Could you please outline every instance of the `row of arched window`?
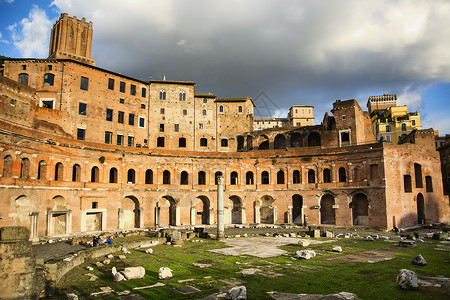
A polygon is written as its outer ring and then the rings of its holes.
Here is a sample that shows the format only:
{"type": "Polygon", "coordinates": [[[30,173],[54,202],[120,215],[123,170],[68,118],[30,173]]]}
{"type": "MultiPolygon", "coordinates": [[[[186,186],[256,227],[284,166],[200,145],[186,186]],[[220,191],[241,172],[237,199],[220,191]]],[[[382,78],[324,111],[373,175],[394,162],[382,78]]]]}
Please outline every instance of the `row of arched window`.
{"type": "MultiPolygon", "coordinates": [[[[13,160],[11,155],[7,155],[4,159],[3,168],[3,177],[12,177],[12,166],[13,160]]],[[[20,178],[29,179],[30,175],[30,162],[28,158],[22,158],[21,165],[20,178]]],[[[59,161],[55,166],[52,180],[63,181],[64,165],[59,161]]],[[[38,165],[38,170],[37,179],[47,179],[47,165],[46,161],[41,160],[38,165]]],[[[75,182],[81,181],[81,166],[77,164],[72,165],[71,180],[75,182]]],[[[99,167],[95,166],[91,168],[90,177],[90,182],[99,182],[100,172],[99,167]]],[[[329,168],[322,169],[322,182],[327,183],[332,182],[332,174],[329,168]]],[[[118,170],[113,166],[109,172],[109,183],[118,183],[118,170]]],[[[292,184],[298,184],[302,183],[302,173],[298,170],[292,171],[292,184]]],[[[230,173],[229,182],[230,185],[240,185],[238,172],[234,171],[230,173]]],[[[286,184],[285,171],[279,170],[276,174],[276,184],[286,184]]],[[[339,182],[347,182],[347,171],[344,167],[338,168],[338,176],[339,182]]],[[[251,185],[255,184],[254,172],[248,171],[245,175],[245,185],[251,185]]],[[[132,168],[127,171],[127,183],[136,183],[136,171],[132,168]]],[[[180,174],[180,185],[189,185],[189,173],[183,170],[180,174]]],[[[310,168],[307,173],[307,183],[316,183],[316,171],[310,168]]],[[[206,185],[206,173],[200,170],[197,175],[197,185],[206,185]]],[[[270,184],[270,176],[268,171],[261,172],[260,184],[270,184]]],[[[153,184],[153,170],[147,169],[145,173],[145,184],[153,184]]],[[[166,169],[163,173],[163,184],[171,184],[171,172],[166,169]]],[[[354,168],[353,170],[355,181],[361,181],[360,177],[361,173],[359,168],[354,168]]],[[[223,172],[215,172],[215,184],[217,184],[217,178],[223,172]]]]}
{"type": "MultiPolygon", "coordinates": [[[[51,73],[48,73],[44,74],[44,86],[53,86],[54,84],[54,79],[55,75],[51,73]]],[[[20,73],[18,78],[18,82],[24,85],[27,85],[28,87],[28,82],[29,76],[27,73],[20,73]]]]}
{"type": "MultiPolygon", "coordinates": [[[[160,90],[159,96],[159,100],[166,100],[166,91],[164,90],[160,90]]],[[[186,99],[186,93],[184,91],[180,91],[179,96],[179,101],[185,101],[186,99]]]]}

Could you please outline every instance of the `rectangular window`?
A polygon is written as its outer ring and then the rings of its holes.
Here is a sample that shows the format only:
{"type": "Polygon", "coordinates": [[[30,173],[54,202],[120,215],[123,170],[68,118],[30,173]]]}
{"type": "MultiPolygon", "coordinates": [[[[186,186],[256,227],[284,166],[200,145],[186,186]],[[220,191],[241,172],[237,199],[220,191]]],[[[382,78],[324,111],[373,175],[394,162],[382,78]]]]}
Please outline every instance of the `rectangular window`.
{"type": "Polygon", "coordinates": [[[391,126],[390,125],[386,125],[385,127],[385,131],[387,132],[391,132],[391,126]]]}
{"type": "Polygon", "coordinates": [[[228,140],[226,139],[221,139],[221,146],[224,147],[228,147],[228,140]]]}
{"type": "Polygon", "coordinates": [[[78,128],[77,131],[77,139],[80,140],[85,140],[85,129],[78,128]]]}
{"type": "Polygon", "coordinates": [[[81,103],[80,101],[79,106],[79,115],[86,116],[87,112],[87,104],[85,103],[81,103]]]}
{"type": "Polygon", "coordinates": [[[105,131],[105,144],[111,144],[112,142],[112,132],[105,131]]]}
{"type": "Polygon", "coordinates": [[[89,79],[85,77],[81,76],[80,87],[81,90],[85,90],[87,91],[88,89],[89,79]]]}
{"type": "Polygon", "coordinates": [[[145,104],[141,104],[140,108],[141,107],[143,109],[147,108],[146,107],[146,105],[145,104]]]}
{"type": "Polygon", "coordinates": [[[144,97],[146,97],[146,88],[142,88],[142,92],[141,96],[144,97]]]}
{"type": "Polygon", "coordinates": [[[124,122],[124,112],[122,111],[118,111],[118,123],[119,123],[123,124],[124,122]]]}
{"type": "Polygon", "coordinates": [[[48,65],[48,69],[49,71],[52,70],[52,65],[48,65]]]}
{"type": "Polygon", "coordinates": [[[183,115],[187,115],[187,110],[183,110],[183,115]]]}
{"type": "Polygon", "coordinates": [[[109,121],[113,121],[113,110],[108,108],[107,107],[106,114],[106,120],[109,121]]]}
{"type": "Polygon", "coordinates": [[[134,96],[135,94],[136,96],[136,85],[132,85],[134,84],[130,85],[130,94],[134,96]]]}
{"type": "Polygon", "coordinates": [[[129,125],[130,125],[134,126],[135,124],[135,115],[131,113],[129,113],[129,125]]]}
{"type": "Polygon", "coordinates": [[[108,80],[108,89],[113,90],[114,90],[114,79],[110,78],[108,80]]]}
{"type": "Polygon", "coordinates": [[[134,137],[132,136],[128,136],[128,145],[129,147],[133,147],[134,145],[134,137]]]}
{"type": "Polygon", "coordinates": [[[416,124],[416,120],[412,120],[412,126],[415,126],[416,124]]]}
{"type": "Polygon", "coordinates": [[[124,104],[124,99],[122,98],[119,99],[120,104],[124,104]]]}
{"type": "Polygon", "coordinates": [[[174,124],[174,130],[175,132],[179,132],[179,124],[174,124]]]}
{"type": "Polygon", "coordinates": [[[165,109],[163,108],[160,109],[160,114],[165,114],[165,109]]]}
{"type": "Polygon", "coordinates": [[[202,113],[203,116],[206,116],[207,113],[206,110],[203,110],[202,113]]]}
{"type": "Polygon", "coordinates": [[[391,142],[391,136],[390,135],[386,135],[386,140],[387,142],[391,142]]]}
{"type": "Polygon", "coordinates": [[[122,82],[121,80],[120,85],[120,92],[126,93],[125,92],[125,82],[122,82]]]}
{"type": "Polygon", "coordinates": [[[121,134],[117,134],[117,145],[123,145],[123,135],[121,134]]]}
{"type": "Polygon", "coordinates": [[[164,124],[160,124],[159,128],[159,132],[164,132],[164,124]]]}
{"type": "Polygon", "coordinates": [[[139,126],[140,128],[144,128],[145,126],[145,118],[143,117],[139,117],[139,126]]]}
{"type": "Polygon", "coordinates": [[[200,123],[199,125],[199,129],[203,129],[203,124],[200,123]]]}

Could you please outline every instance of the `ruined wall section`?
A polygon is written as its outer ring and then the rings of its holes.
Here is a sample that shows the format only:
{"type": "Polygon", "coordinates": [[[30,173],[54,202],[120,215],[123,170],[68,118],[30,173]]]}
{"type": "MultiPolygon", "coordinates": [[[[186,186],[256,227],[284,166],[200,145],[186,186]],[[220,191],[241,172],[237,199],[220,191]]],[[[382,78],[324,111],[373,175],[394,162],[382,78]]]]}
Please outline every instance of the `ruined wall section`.
{"type": "Polygon", "coordinates": [[[398,228],[410,227],[422,222],[428,223],[443,222],[448,222],[449,218],[449,205],[444,199],[441,175],[439,152],[435,151],[431,152],[419,145],[412,144],[394,145],[385,143],[384,146],[386,192],[386,208],[388,224],[388,228],[392,228],[395,224],[398,228]]]}
{"type": "Polygon", "coordinates": [[[31,128],[36,102],[36,93],[35,89],[28,87],[2,76],[0,76],[0,115],[2,120],[26,126],[31,128]]]}
{"type": "Polygon", "coordinates": [[[195,151],[217,151],[217,121],[216,123],[217,116],[216,105],[215,101],[217,96],[210,94],[199,94],[195,96],[195,123],[194,127],[195,131],[195,151]]]}

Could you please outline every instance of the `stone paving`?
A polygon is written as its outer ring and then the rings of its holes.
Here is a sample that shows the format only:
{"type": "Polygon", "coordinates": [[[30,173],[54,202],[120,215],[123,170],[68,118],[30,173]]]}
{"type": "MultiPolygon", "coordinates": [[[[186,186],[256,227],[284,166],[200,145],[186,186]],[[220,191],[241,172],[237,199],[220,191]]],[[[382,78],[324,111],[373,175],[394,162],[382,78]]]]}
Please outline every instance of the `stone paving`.
{"type": "MultiPolygon", "coordinates": [[[[259,257],[260,258],[265,258],[278,256],[288,254],[288,252],[278,248],[279,246],[292,244],[296,244],[306,240],[301,238],[281,237],[249,237],[247,238],[237,238],[227,239],[224,241],[226,245],[231,246],[230,248],[214,249],[209,251],[222,254],[236,256],[246,255],[259,257]]],[[[311,240],[307,239],[312,244],[329,243],[335,241],[333,240],[321,241],[311,240]]]]}

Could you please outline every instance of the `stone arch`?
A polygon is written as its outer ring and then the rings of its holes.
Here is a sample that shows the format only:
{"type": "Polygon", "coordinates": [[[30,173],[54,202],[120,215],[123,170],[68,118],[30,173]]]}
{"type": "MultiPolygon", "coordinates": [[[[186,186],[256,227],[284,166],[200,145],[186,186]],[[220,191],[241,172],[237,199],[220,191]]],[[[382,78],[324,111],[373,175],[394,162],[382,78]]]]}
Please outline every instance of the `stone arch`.
{"type": "Polygon", "coordinates": [[[244,151],[244,147],[245,139],[243,136],[238,136],[237,139],[237,151],[239,152],[244,151]]]}
{"type": "Polygon", "coordinates": [[[356,193],[352,198],[351,206],[352,210],[352,213],[353,225],[367,226],[369,225],[368,216],[368,202],[367,195],[366,195],[362,193],[356,193]]]}
{"type": "Polygon", "coordinates": [[[141,228],[141,212],[139,200],[134,196],[129,195],[121,199],[120,206],[118,214],[119,229],[128,228],[141,228]]]}
{"type": "Polygon", "coordinates": [[[113,166],[110,170],[109,181],[111,183],[118,183],[118,172],[116,168],[114,167],[113,166]]]}
{"type": "Polygon", "coordinates": [[[253,136],[249,135],[247,137],[247,150],[252,150],[253,148],[253,136]]]}
{"type": "Polygon", "coordinates": [[[231,185],[235,185],[239,184],[238,177],[238,173],[235,171],[234,171],[230,173],[230,183],[231,185]]]}
{"type": "Polygon", "coordinates": [[[270,184],[270,181],[269,172],[265,171],[264,170],[261,174],[261,184],[270,184]]]}
{"type": "Polygon", "coordinates": [[[8,155],[4,157],[3,162],[3,177],[12,177],[13,163],[13,159],[11,155],[8,155]]]}
{"type": "Polygon", "coordinates": [[[153,184],[153,171],[151,169],[147,169],[145,173],[145,184],[153,184]]]}
{"type": "Polygon", "coordinates": [[[100,171],[98,167],[97,166],[93,166],[95,167],[92,167],[91,172],[91,182],[99,182],[99,177],[100,171]]]}
{"type": "Polygon", "coordinates": [[[335,212],[333,206],[335,205],[335,201],[334,197],[330,194],[326,194],[321,197],[320,204],[320,214],[321,224],[331,224],[335,225],[336,224],[335,217],[335,212]]]}
{"type": "Polygon", "coordinates": [[[317,132],[311,132],[308,136],[308,145],[309,147],[314,146],[321,146],[321,135],[317,132]]]}
{"type": "Polygon", "coordinates": [[[31,199],[25,195],[20,195],[14,200],[13,205],[12,211],[16,213],[16,215],[13,219],[13,226],[22,226],[26,227],[30,229],[30,214],[32,211],[34,207],[33,203],[31,199]]]}
{"type": "Polygon", "coordinates": [[[302,147],[303,145],[303,139],[302,135],[298,132],[296,132],[291,135],[290,146],[295,148],[296,147],[302,147]]]}
{"type": "Polygon", "coordinates": [[[275,200],[272,196],[266,195],[260,198],[260,208],[259,210],[261,223],[264,224],[274,224],[278,221],[277,220],[276,216],[277,212],[273,205],[274,204],[275,200]]]}
{"type": "Polygon", "coordinates": [[[179,211],[178,202],[171,196],[165,195],[156,203],[155,224],[159,226],[174,226],[178,225],[179,221],[179,211]]]}
{"type": "Polygon", "coordinates": [[[166,170],[164,171],[163,172],[163,184],[170,184],[171,182],[171,176],[170,171],[166,170]]]}
{"type": "Polygon", "coordinates": [[[293,173],[293,184],[300,184],[302,179],[301,173],[300,170],[294,170],[293,173]]]}
{"type": "Polygon", "coordinates": [[[180,174],[180,185],[188,185],[189,183],[189,177],[188,172],[184,171],[183,170],[180,174]]]}
{"type": "Polygon", "coordinates": [[[71,212],[68,208],[67,202],[65,198],[61,195],[57,195],[52,198],[49,205],[51,208],[47,213],[47,235],[51,236],[56,235],[62,235],[70,233],[71,221],[71,212]]]}
{"type": "Polygon", "coordinates": [[[279,170],[277,173],[277,184],[284,184],[285,182],[285,175],[283,170],[279,170]]]}
{"type": "Polygon", "coordinates": [[[218,185],[218,178],[221,176],[223,176],[223,173],[221,171],[217,171],[216,173],[215,171],[215,185],[218,185]]]}
{"type": "Polygon", "coordinates": [[[254,173],[252,171],[248,171],[247,173],[246,171],[246,184],[249,185],[253,185],[254,183],[254,173]]]}
{"type": "Polygon", "coordinates": [[[285,149],[286,147],[286,137],[282,134],[277,134],[274,139],[274,149],[285,149]]]}
{"type": "Polygon", "coordinates": [[[47,179],[47,162],[45,160],[41,160],[38,165],[38,170],[37,179],[39,180],[43,180],[47,179]]]}
{"type": "Polygon", "coordinates": [[[353,181],[355,182],[359,182],[363,180],[362,178],[363,174],[362,169],[358,166],[356,166],[353,170],[353,181]]]}
{"type": "Polygon", "coordinates": [[[77,182],[81,181],[81,168],[79,164],[74,164],[72,168],[72,181],[77,182]]]}
{"type": "Polygon", "coordinates": [[[30,169],[30,160],[27,158],[22,158],[21,161],[21,165],[20,178],[25,179],[29,179],[30,169]]]}
{"type": "Polygon", "coordinates": [[[245,219],[245,208],[244,208],[242,199],[238,196],[237,195],[233,195],[229,197],[231,209],[231,224],[242,224],[246,222],[242,220],[245,219]]]}
{"type": "Polygon", "coordinates": [[[203,195],[202,195],[195,198],[192,209],[193,209],[193,216],[194,220],[191,220],[192,224],[192,225],[201,224],[206,224],[204,225],[210,224],[210,201],[208,197],[203,195]]]}
{"type": "Polygon", "coordinates": [[[338,170],[339,183],[340,182],[346,182],[347,180],[346,169],[344,167],[340,167],[338,170]]]}
{"type": "Polygon", "coordinates": [[[62,181],[63,179],[63,175],[64,167],[62,163],[60,162],[58,162],[55,166],[55,175],[54,180],[57,181],[62,181]]]}
{"type": "Polygon", "coordinates": [[[323,171],[323,182],[325,183],[329,183],[333,180],[330,179],[332,178],[331,175],[331,170],[328,168],[324,168],[323,171]]]}
{"type": "Polygon", "coordinates": [[[131,168],[131,169],[128,170],[127,175],[127,183],[135,184],[136,180],[136,174],[135,170],[131,168]]]}
{"type": "Polygon", "coordinates": [[[419,193],[417,196],[416,200],[417,202],[417,220],[418,224],[425,224],[425,202],[422,193],[419,193]]]}
{"type": "Polygon", "coordinates": [[[309,169],[308,172],[308,183],[315,183],[315,171],[313,169],[309,169]]]}
{"type": "Polygon", "coordinates": [[[269,149],[269,139],[267,135],[260,135],[258,139],[258,149],[261,150],[265,150],[269,149]]]}

